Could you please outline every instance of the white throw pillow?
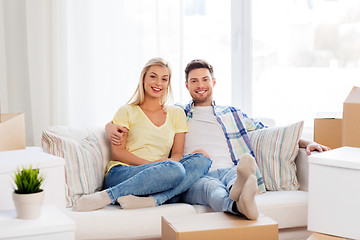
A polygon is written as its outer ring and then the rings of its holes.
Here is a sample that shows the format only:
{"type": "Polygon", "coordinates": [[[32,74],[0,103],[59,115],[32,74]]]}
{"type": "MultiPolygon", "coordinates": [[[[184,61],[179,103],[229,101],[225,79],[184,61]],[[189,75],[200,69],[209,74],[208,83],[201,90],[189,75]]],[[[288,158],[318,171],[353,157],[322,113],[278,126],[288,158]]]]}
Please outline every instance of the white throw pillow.
{"type": "Polygon", "coordinates": [[[66,187],[67,207],[72,207],[74,202],[84,194],[90,194],[102,188],[105,174],[105,170],[103,164],[103,157],[98,138],[93,133],[84,139],[78,141],[68,137],[60,136],[45,130],[42,135],[42,145],[43,151],[47,152],[47,153],[61,157],[65,159],[65,171],[66,187]]]}
{"type": "Polygon", "coordinates": [[[266,190],[271,190],[275,191],[282,190],[296,190],[300,187],[296,175],[296,170],[295,159],[298,153],[299,148],[298,144],[302,133],[304,122],[302,121],[285,127],[278,127],[266,128],[250,132],[249,133],[250,142],[254,152],[259,169],[264,179],[266,190]]]}

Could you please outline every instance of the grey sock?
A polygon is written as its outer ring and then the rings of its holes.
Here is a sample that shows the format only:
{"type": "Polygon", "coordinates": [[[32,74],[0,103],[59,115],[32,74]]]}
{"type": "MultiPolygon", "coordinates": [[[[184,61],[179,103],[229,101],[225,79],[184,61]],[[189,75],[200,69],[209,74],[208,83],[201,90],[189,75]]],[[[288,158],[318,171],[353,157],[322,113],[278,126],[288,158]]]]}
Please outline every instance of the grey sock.
{"type": "Polygon", "coordinates": [[[255,198],[257,191],[257,180],[255,176],[256,175],[250,175],[244,185],[243,190],[240,196],[238,201],[236,201],[236,205],[238,209],[238,211],[245,215],[248,219],[252,220],[256,220],[257,219],[259,214],[255,198]]]}
{"type": "Polygon", "coordinates": [[[230,191],[230,199],[236,202],[239,198],[243,189],[243,187],[249,176],[255,174],[256,169],[256,165],[254,157],[253,157],[249,154],[246,154],[242,155],[237,166],[237,177],[230,191]]]}
{"type": "Polygon", "coordinates": [[[107,205],[111,204],[111,201],[105,189],[103,191],[84,196],[77,200],[73,207],[74,212],[75,211],[91,211],[99,209],[104,207],[107,205]]]}
{"type": "Polygon", "coordinates": [[[156,206],[156,204],[154,198],[150,196],[148,197],[140,197],[132,195],[126,195],[128,196],[123,196],[118,198],[117,201],[123,209],[132,209],[141,208],[152,207],[156,206]]]}

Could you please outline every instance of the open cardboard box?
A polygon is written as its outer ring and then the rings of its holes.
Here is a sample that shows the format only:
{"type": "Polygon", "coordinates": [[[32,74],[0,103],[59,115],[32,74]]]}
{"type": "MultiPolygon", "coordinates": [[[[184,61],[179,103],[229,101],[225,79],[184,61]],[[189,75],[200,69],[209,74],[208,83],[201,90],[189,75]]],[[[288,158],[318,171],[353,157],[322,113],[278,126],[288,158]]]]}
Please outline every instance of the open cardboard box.
{"type": "Polygon", "coordinates": [[[341,113],[327,113],[323,112],[325,113],[318,113],[314,121],[314,141],[321,144],[329,147],[332,149],[338,148],[342,146],[342,141],[341,143],[342,135],[342,118],[341,113]]]}
{"type": "Polygon", "coordinates": [[[308,238],[306,239],[309,240],[345,240],[349,238],[345,238],[329,235],[318,233],[314,232],[316,233],[312,233],[312,235],[308,238]]]}
{"type": "Polygon", "coordinates": [[[25,140],[25,118],[23,113],[3,113],[2,114],[0,110],[0,151],[4,151],[13,150],[23,149],[26,147],[25,140]]]}
{"type": "Polygon", "coordinates": [[[351,90],[343,104],[343,111],[342,116],[338,113],[318,113],[314,121],[314,141],[324,145],[328,146],[333,149],[338,148],[343,146],[356,147],[360,147],[360,88],[355,86],[351,90]]]}
{"type": "Polygon", "coordinates": [[[198,214],[178,216],[162,216],[162,240],[190,240],[197,239],[216,240],[220,239],[233,240],[278,240],[278,224],[269,217],[261,216],[255,221],[248,220],[237,216],[221,212],[215,212],[211,213],[198,214]]]}
{"type": "Polygon", "coordinates": [[[354,86],[347,97],[343,105],[343,109],[342,132],[342,146],[360,147],[360,124],[359,126],[360,120],[360,88],[354,86]]]}

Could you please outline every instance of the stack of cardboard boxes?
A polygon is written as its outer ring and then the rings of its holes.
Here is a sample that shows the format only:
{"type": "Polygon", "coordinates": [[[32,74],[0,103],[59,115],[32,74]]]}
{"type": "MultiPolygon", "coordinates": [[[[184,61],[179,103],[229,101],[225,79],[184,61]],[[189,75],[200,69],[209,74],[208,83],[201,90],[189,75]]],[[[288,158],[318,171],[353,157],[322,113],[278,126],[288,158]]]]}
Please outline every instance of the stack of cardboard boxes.
{"type": "Polygon", "coordinates": [[[9,113],[1,114],[1,108],[0,110],[0,151],[6,151],[11,150],[24,149],[26,145],[25,142],[25,118],[23,113],[9,113]]]}
{"type": "Polygon", "coordinates": [[[341,119],[341,114],[337,113],[320,114],[315,118],[314,125],[314,141],[324,145],[328,146],[333,149],[343,146],[356,147],[360,147],[360,87],[353,87],[353,88],[347,97],[343,105],[343,113],[341,119]]]}

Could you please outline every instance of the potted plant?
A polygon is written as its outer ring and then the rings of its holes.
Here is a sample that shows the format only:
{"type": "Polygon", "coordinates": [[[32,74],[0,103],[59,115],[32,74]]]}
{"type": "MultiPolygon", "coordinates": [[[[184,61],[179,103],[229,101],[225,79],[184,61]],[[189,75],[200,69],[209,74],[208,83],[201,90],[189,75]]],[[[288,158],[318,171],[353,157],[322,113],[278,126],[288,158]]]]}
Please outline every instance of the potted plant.
{"type": "Polygon", "coordinates": [[[27,219],[31,219],[40,217],[41,211],[41,206],[43,201],[44,195],[44,191],[41,189],[44,179],[39,173],[39,169],[33,169],[31,165],[28,168],[24,167],[21,169],[19,168],[15,171],[14,180],[17,189],[14,190],[13,194],[13,198],[18,218],[27,219]]]}

